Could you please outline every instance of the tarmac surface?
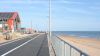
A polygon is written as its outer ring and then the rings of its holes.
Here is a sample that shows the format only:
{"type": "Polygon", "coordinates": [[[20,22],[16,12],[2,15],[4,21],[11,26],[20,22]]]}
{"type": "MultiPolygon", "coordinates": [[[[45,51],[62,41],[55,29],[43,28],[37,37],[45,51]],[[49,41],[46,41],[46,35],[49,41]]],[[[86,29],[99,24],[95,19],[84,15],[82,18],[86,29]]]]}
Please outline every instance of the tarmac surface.
{"type": "Polygon", "coordinates": [[[1,45],[0,48],[0,56],[49,56],[49,49],[48,44],[47,35],[45,34],[38,34],[40,35],[28,36],[26,38],[10,43],[5,45],[1,45]]]}

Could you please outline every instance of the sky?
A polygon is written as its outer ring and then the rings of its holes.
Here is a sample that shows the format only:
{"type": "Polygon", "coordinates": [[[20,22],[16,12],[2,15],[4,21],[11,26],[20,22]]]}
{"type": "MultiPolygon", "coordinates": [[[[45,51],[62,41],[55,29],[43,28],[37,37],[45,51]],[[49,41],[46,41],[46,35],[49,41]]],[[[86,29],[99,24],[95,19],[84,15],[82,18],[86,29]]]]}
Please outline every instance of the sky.
{"type": "MultiPolygon", "coordinates": [[[[51,0],[51,30],[54,31],[100,31],[100,0],[51,0]]],[[[47,30],[48,28],[48,24],[49,8],[49,1],[47,0],[0,0],[0,12],[18,12],[19,15],[21,20],[21,26],[24,27],[29,28],[31,27],[31,23],[32,21],[32,26],[34,29],[41,30],[47,30]]]]}

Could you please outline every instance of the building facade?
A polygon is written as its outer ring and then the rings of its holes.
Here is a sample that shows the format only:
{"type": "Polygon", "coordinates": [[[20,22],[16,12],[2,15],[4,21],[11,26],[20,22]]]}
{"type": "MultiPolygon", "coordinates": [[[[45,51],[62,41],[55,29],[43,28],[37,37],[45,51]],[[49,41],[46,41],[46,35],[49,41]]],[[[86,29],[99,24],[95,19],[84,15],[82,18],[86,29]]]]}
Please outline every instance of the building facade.
{"type": "Polygon", "coordinates": [[[12,32],[20,30],[21,24],[21,22],[19,16],[17,12],[0,12],[0,30],[1,32],[10,31],[12,32]]]}

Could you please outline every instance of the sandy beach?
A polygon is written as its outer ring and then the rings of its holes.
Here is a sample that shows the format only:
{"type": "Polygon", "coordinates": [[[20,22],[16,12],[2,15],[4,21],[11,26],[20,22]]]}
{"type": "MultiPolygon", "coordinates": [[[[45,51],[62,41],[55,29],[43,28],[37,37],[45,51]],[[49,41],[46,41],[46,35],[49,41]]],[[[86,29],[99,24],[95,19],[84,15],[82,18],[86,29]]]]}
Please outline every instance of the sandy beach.
{"type": "Polygon", "coordinates": [[[91,56],[100,56],[100,40],[93,39],[87,38],[79,38],[71,36],[59,36],[60,38],[74,46],[86,53],[90,55],[91,56]]]}

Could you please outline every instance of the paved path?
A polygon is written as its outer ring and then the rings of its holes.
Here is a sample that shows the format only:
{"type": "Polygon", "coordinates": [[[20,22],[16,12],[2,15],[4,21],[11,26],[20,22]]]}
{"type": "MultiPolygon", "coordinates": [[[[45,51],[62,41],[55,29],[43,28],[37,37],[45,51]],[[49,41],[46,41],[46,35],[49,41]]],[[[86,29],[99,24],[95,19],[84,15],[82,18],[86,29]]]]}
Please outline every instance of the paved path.
{"type": "Polygon", "coordinates": [[[47,36],[44,34],[38,35],[37,38],[35,34],[34,36],[30,36],[24,39],[26,39],[18,40],[18,41],[6,45],[0,46],[0,55],[2,55],[2,56],[49,56],[48,40],[47,40],[47,36]],[[19,48],[16,48],[16,47],[19,47],[19,48]],[[27,42],[26,44],[25,42],[27,42]],[[21,44],[22,46],[20,46],[21,44]],[[24,43],[25,43],[25,44],[24,43]],[[23,44],[24,44],[24,45],[23,44]],[[20,47],[19,46],[20,46],[20,47]],[[13,51],[12,50],[13,50],[13,51]]]}

